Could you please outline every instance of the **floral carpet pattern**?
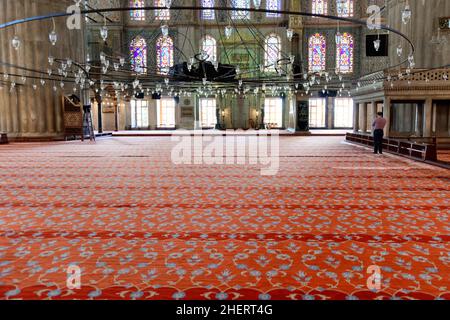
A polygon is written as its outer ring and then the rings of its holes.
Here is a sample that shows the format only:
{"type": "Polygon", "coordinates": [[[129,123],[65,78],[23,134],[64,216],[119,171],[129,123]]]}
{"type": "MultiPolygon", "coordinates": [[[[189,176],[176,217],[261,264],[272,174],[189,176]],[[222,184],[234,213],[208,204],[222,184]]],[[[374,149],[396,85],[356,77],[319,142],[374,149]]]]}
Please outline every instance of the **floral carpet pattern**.
{"type": "Polygon", "coordinates": [[[390,155],[376,156],[368,149],[343,143],[341,137],[280,137],[280,171],[276,176],[261,176],[256,165],[173,165],[169,157],[174,143],[167,137],[142,138],[106,138],[95,143],[85,142],[14,144],[0,146],[0,299],[352,299],[450,299],[450,171],[390,155]],[[68,266],[79,266],[81,270],[81,289],[69,289],[66,284],[68,266]],[[368,267],[374,265],[381,269],[381,289],[371,290],[367,287],[368,267]]]}

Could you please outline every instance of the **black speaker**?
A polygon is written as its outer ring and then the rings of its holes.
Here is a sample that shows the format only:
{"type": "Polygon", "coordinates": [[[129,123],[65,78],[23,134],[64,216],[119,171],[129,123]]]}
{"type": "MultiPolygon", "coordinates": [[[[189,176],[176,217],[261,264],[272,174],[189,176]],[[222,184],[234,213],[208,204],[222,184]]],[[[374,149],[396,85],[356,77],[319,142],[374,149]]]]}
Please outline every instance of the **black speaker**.
{"type": "Polygon", "coordinates": [[[152,99],[155,100],[160,100],[161,98],[161,94],[157,93],[153,93],[152,95],[152,99]]]}
{"type": "Polygon", "coordinates": [[[373,57],[388,56],[388,51],[389,47],[388,46],[389,42],[388,35],[386,34],[381,34],[383,35],[379,35],[380,43],[380,47],[378,51],[375,50],[374,43],[378,38],[378,35],[367,35],[366,38],[366,56],[369,57],[373,57]]]}
{"type": "Polygon", "coordinates": [[[174,98],[175,104],[179,104],[180,102],[180,97],[179,96],[175,96],[174,98]]]}
{"type": "Polygon", "coordinates": [[[141,93],[136,93],[135,96],[136,99],[144,99],[145,96],[143,92],[139,92],[141,93]]]}

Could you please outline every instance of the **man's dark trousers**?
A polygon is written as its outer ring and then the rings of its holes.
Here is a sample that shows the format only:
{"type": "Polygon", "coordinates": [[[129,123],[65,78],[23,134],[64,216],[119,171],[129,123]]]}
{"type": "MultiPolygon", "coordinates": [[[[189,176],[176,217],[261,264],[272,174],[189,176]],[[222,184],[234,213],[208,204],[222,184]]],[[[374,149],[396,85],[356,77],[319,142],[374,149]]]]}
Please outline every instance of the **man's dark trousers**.
{"type": "Polygon", "coordinates": [[[378,153],[382,154],[382,150],[383,142],[384,131],[381,129],[376,129],[374,132],[374,153],[378,153]]]}

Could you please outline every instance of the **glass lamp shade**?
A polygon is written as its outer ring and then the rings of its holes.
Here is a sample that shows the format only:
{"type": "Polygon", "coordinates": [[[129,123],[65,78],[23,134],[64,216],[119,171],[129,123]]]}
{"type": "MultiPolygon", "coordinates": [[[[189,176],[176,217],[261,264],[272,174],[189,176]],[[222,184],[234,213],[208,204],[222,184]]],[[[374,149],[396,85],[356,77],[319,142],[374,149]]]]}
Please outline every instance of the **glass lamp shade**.
{"type": "Polygon", "coordinates": [[[165,24],[161,26],[161,29],[163,37],[168,37],[169,33],[169,28],[167,24],[165,24]]]}
{"type": "Polygon", "coordinates": [[[105,41],[106,41],[108,37],[108,28],[105,26],[103,26],[100,30],[100,35],[104,42],[105,41]]]}
{"type": "Polygon", "coordinates": [[[231,37],[233,29],[232,28],[229,24],[226,28],[225,26],[225,36],[228,40],[231,37]]]}
{"type": "Polygon", "coordinates": [[[289,28],[289,29],[286,30],[288,40],[291,41],[292,41],[294,34],[294,30],[289,28]]]}
{"type": "Polygon", "coordinates": [[[378,39],[374,41],[374,47],[377,52],[378,52],[380,48],[381,43],[382,42],[378,39]]]}
{"type": "Polygon", "coordinates": [[[253,2],[255,9],[259,9],[261,6],[261,0],[253,0],[253,2]]]}
{"type": "Polygon", "coordinates": [[[405,7],[402,12],[402,20],[404,24],[408,24],[411,18],[412,13],[410,8],[409,4],[406,4],[405,7]]]}
{"type": "Polygon", "coordinates": [[[21,45],[21,41],[19,37],[16,34],[11,41],[11,44],[14,49],[17,50],[19,49],[21,45]]]}
{"type": "Polygon", "coordinates": [[[403,48],[400,46],[398,46],[396,50],[397,51],[397,55],[400,57],[401,57],[403,52],[403,48]]]}
{"type": "Polygon", "coordinates": [[[52,45],[55,46],[58,39],[58,36],[55,30],[54,30],[49,33],[49,40],[52,45]]]}

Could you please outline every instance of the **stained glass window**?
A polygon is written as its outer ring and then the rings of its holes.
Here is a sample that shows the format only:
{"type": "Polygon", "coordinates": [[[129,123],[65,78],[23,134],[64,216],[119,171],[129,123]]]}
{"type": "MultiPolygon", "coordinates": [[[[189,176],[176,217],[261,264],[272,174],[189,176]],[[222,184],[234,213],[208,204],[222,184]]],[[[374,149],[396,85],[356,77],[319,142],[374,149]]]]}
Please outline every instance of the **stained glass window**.
{"type": "Polygon", "coordinates": [[[205,52],[208,56],[207,61],[217,61],[217,43],[215,39],[211,36],[210,35],[206,35],[202,40],[202,45],[201,50],[205,52]]]}
{"type": "MultiPolygon", "coordinates": [[[[145,10],[131,10],[130,13],[131,20],[140,21],[144,21],[145,19],[145,10]]],[[[130,7],[137,8],[144,7],[144,0],[130,0],[130,7]]]]}
{"type": "Polygon", "coordinates": [[[337,12],[339,17],[352,17],[354,13],[353,11],[354,7],[354,5],[353,0],[337,0],[337,12]]]}
{"type": "Polygon", "coordinates": [[[324,36],[318,33],[316,33],[309,38],[309,44],[308,42],[309,50],[309,72],[320,72],[325,70],[326,66],[326,41],[324,36]]]}
{"type": "Polygon", "coordinates": [[[327,1],[329,0],[312,0],[312,13],[315,14],[321,14],[326,15],[327,13],[328,5],[327,1]]]}
{"type": "Polygon", "coordinates": [[[266,67],[269,72],[274,72],[276,69],[278,60],[282,59],[281,58],[281,42],[280,38],[276,35],[271,35],[267,36],[265,43],[265,59],[264,63],[266,67]]]}
{"type": "Polygon", "coordinates": [[[132,70],[138,73],[145,73],[147,68],[147,45],[145,39],[139,36],[135,38],[134,38],[130,46],[131,60],[132,70]]]}
{"type": "Polygon", "coordinates": [[[168,37],[160,37],[157,41],[156,45],[157,59],[157,66],[159,74],[168,74],[170,67],[172,67],[174,63],[174,49],[173,42],[172,38],[168,37]]]}
{"type": "MultiPolygon", "coordinates": [[[[267,0],[266,3],[266,9],[269,10],[277,10],[277,11],[281,10],[281,1],[279,0],[267,0]]],[[[269,17],[279,17],[282,16],[278,13],[270,13],[268,12],[266,16],[269,17]]]]}
{"type": "MultiPolygon", "coordinates": [[[[201,13],[202,19],[208,20],[212,20],[215,19],[215,11],[211,9],[203,9],[201,13]]],[[[215,1],[213,0],[202,0],[202,7],[205,8],[213,8],[215,4],[215,1]]]]}
{"type": "MultiPolygon", "coordinates": [[[[250,17],[250,11],[234,10],[232,12],[232,18],[235,19],[249,19],[250,17]]],[[[232,0],[232,4],[233,8],[250,8],[250,0],[232,0]]]]}
{"type": "MultiPolygon", "coordinates": [[[[158,20],[170,20],[170,9],[156,9],[155,12],[155,18],[158,20]]],[[[155,7],[166,7],[166,0],[155,0],[154,3],[155,7]]]]}
{"type": "Polygon", "coordinates": [[[337,70],[341,73],[349,73],[353,72],[353,59],[354,45],[353,36],[348,33],[344,33],[337,37],[337,47],[336,66],[337,70]]]}

